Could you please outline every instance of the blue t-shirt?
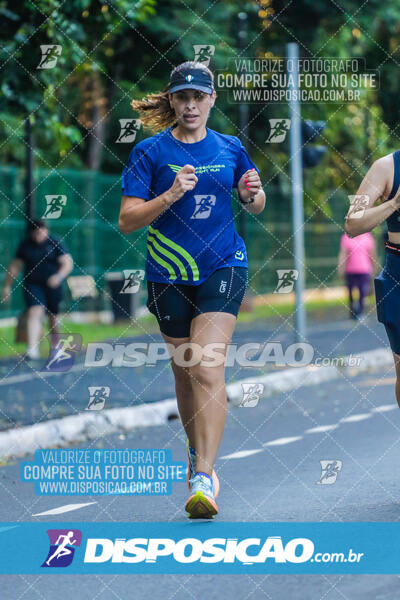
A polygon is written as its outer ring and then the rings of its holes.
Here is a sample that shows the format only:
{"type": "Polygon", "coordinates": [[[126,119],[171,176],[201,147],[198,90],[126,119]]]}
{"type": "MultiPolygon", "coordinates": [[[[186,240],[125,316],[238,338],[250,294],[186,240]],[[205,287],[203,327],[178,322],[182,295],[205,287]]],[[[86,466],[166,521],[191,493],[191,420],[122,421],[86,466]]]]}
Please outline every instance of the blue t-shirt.
{"type": "Polygon", "coordinates": [[[232,188],[236,187],[243,173],[252,168],[258,170],[237,137],[219,133],[206,127],[207,135],[200,141],[193,143],[181,143],[171,133],[172,126],[165,130],[138,143],[132,150],[122,176],[122,190],[124,195],[150,200],[160,195],[172,186],[177,172],[186,164],[194,166],[198,182],[193,190],[188,191],[154,220],[149,226],[147,242],[146,277],[148,281],[199,285],[217,269],[229,266],[248,266],[245,246],[243,241],[236,231],[232,207],[232,188]]]}

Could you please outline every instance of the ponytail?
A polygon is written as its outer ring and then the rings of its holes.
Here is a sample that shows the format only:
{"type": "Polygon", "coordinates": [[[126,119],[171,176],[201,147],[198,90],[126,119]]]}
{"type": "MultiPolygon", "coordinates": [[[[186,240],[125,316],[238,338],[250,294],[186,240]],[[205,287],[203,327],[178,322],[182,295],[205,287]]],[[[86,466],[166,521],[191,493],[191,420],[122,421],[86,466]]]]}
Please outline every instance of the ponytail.
{"type": "MultiPolygon", "coordinates": [[[[176,117],[174,109],[170,105],[168,96],[169,84],[160,92],[149,94],[140,100],[132,100],[131,105],[133,109],[139,113],[139,117],[144,127],[150,129],[156,133],[167,128],[176,123],[176,117]]],[[[195,61],[186,61],[173,69],[169,77],[172,78],[173,74],[187,68],[201,68],[208,71],[213,80],[213,75],[210,69],[202,63],[195,61]]]]}

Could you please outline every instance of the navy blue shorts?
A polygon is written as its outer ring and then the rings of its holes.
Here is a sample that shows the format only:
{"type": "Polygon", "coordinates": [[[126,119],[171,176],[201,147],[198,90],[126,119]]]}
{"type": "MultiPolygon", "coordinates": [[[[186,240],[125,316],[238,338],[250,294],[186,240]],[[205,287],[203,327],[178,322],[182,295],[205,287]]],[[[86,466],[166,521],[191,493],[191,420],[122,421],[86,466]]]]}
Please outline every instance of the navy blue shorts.
{"type": "Polygon", "coordinates": [[[400,245],[394,244],[390,242],[390,246],[399,250],[392,250],[386,246],[386,250],[385,263],[383,269],[374,281],[375,287],[376,301],[378,321],[384,324],[388,336],[391,349],[395,354],[400,354],[400,250],[400,245]]]}
{"type": "Polygon", "coordinates": [[[43,284],[29,283],[24,283],[24,297],[27,308],[38,305],[45,307],[49,313],[56,315],[59,311],[59,306],[62,299],[62,285],[55,288],[51,288],[48,286],[43,284]]]}
{"type": "Polygon", "coordinates": [[[161,332],[171,337],[181,338],[190,336],[190,325],[193,318],[200,314],[208,312],[226,312],[237,316],[246,291],[248,280],[248,268],[233,266],[219,269],[213,272],[208,279],[199,285],[190,285],[169,283],[147,282],[148,294],[147,307],[157,318],[161,332]]]}

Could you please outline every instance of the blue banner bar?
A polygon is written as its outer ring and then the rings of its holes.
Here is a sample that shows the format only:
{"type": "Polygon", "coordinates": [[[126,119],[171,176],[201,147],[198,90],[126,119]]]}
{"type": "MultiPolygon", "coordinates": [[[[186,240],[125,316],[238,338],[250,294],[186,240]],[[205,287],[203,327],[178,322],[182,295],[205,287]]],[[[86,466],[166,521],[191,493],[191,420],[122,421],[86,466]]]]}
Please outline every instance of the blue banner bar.
{"type": "Polygon", "coordinates": [[[400,574],[400,523],[355,522],[351,523],[292,523],[188,521],[184,523],[145,522],[114,523],[105,522],[34,522],[0,523],[0,574],[68,573],[72,574],[159,573],[258,574],[262,573],[293,574],[400,574]]]}

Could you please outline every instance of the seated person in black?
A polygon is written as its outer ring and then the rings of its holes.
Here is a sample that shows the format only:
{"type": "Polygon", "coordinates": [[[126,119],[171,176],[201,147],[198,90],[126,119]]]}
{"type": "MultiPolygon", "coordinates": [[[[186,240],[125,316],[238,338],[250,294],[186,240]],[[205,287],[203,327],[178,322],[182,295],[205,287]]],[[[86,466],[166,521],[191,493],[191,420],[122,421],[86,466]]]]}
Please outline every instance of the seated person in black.
{"type": "Polygon", "coordinates": [[[12,281],[18,276],[20,271],[24,266],[24,275],[22,283],[24,297],[28,312],[27,319],[27,335],[28,341],[27,358],[39,358],[39,347],[41,328],[45,309],[48,315],[50,332],[52,336],[59,333],[59,325],[57,317],[62,296],[62,281],[71,271],[73,267],[72,258],[60,241],[50,235],[45,220],[35,219],[30,222],[28,235],[19,245],[14,259],[9,266],[3,289],[3,300],[6,301],[10,297],[12,281]]]}

